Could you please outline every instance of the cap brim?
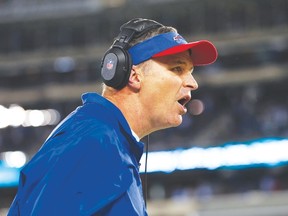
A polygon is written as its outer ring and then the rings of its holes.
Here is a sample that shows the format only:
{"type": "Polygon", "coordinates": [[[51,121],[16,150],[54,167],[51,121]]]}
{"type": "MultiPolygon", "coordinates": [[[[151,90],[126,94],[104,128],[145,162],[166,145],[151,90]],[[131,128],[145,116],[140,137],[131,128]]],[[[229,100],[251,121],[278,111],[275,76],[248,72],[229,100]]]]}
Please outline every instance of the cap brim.
{"type": "Polygon", "coordinates": [[[152,56],[154,57],[158,57],[175,54],[182,52],[183,52],[190,49],[191,53],[192,63],[196,66],[206,65],[214,63],[216,60],[218,55],[216,47],[209,41],[205,40],[200,40],[202,41],[189,42],[191,43],[184,44],[180,44],[158,53],[152,56]]]}

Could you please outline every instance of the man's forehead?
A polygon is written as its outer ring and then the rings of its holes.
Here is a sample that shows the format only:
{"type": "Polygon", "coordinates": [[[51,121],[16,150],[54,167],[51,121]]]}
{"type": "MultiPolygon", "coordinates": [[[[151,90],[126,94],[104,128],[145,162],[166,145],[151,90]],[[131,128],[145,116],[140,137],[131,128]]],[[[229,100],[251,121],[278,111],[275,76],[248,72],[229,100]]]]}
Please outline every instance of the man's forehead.
{"type": "Polygon", "coordinates": [[[167,64],[177,64],[186,66],[193,67],[193,64],[192,59],[189,52],[187,51],[183,52],[181,52],[176,54],[170,55],[154,58],[155,60],[159,60],[166,63],[167,64]]]}

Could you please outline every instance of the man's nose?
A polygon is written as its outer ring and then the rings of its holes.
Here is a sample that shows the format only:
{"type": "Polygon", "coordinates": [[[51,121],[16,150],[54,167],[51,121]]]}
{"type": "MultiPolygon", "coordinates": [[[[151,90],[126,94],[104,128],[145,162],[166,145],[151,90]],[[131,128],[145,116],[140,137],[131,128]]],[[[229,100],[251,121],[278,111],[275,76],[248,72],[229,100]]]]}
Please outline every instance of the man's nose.
{"type": "Polygon", "coordinates": [[[195,90],[198,89],[198,84],[194,77],[192,76],[194,75],[189,75],[189,77],[188,75],[184,81],[184,86],[190,88],[191,90],[195,90]]]}

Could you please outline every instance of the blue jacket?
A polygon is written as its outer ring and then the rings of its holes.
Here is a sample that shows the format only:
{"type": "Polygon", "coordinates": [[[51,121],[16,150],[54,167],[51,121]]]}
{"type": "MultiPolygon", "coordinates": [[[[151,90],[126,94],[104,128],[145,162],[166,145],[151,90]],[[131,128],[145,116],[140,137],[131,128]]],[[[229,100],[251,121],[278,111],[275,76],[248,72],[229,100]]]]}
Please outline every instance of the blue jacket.
{"type": "Polygon", "coordinates": [[[141,180],[139,176],[139,162],[143,152],[144,144],[135,139],[127,122],[119,109],[110,102],[95,93],[87,93],[82,96],[83,106],[79,107],[58,125],[47,139],[39,151],[23,169],[20,176],[18,191],[9,211],[8,216],[74,216],[83,215],[110,216],[130,216],[147,215],[143,198],[141,180]]]}

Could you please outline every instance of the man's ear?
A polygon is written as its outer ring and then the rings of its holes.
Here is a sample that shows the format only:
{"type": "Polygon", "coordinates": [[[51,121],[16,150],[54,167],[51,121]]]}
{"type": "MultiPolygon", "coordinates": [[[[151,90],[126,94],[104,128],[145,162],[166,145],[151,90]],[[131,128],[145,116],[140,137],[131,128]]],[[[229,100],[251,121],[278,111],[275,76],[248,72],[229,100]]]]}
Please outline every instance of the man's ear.
{"type": "Polygon", "coordinates": [[[131,71],[128,83],[128,85],[134,89],[135,90],[139,90],[141,86],[142,76],[142,72],[141,74],[140,68],[134,65],[133,64],[131,71]]]}

